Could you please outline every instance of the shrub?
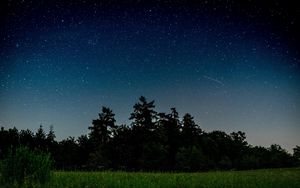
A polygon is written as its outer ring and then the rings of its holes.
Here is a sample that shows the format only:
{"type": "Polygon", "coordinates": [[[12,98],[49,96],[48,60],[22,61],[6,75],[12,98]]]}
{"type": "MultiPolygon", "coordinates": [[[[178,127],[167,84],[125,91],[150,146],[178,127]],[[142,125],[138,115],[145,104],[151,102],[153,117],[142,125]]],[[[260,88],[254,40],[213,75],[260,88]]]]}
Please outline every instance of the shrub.
{"type": "Polygon", "coordinates": [[[1,175],[3,183],[10,184],[14,184],[16,183],[20,185],[25,184],[30,185],[34,183],[44,184],[50,179],[50,175],[51,171],[52,161],[48,153],[44,153],[37,151],[32,151],[25,147],[18,147],[15,152],[11,151],[7,156],[1,163],[1,175]]]}

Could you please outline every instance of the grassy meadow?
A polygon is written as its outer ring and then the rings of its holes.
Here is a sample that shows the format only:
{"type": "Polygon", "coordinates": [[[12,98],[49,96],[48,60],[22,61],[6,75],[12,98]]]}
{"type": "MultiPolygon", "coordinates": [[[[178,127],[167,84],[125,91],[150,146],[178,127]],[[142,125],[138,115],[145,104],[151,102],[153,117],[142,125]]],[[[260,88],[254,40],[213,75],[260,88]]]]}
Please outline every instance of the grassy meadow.
{"type": "MultiPolygon", "coordinates": [[[[67,188],[142,188],[154,188],[158,187],[167,188],[185,188],[189,187],[196,188],[209,188],[213,187],[232,188],[255,188],[253,187],[264,188],[268,187],[277,188],[300,188],[300,168],[294,168],[290,169],[270,169],[262,170],[240,171],[207,172],[199,173],[143,173],[135,172],[137,173],[119,172],[68,172],[60,171],[53,172],[51,181],[42,187],[67,188]]],[[[41,187],[37,185],[29,185],[23,187],[41,187]]]]}

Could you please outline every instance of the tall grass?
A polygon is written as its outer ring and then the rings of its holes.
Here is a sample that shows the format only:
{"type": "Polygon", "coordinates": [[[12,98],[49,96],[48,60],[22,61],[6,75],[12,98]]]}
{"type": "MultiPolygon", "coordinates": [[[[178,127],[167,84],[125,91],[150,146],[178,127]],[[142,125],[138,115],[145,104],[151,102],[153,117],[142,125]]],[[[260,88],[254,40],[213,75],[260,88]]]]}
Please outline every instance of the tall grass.
{"type": "Polygon", "coordinates": [[[137,173],[115,172],[55,172],[52,181],[45,185],[46,187],[63,188],[238,188],[242,187],[249,188],[266,188],[270,187],[275,188],[300,188],[300,169],[272,169],[270,170],[238,171],[215,172],[195,173],[137,173]]]}
{"type": "Polygon", "coordinates": [[[42,185],[46,183],[46,182],[50,180],[51,168],[52,162],[49,154],[44,153],[36,151],[32,151],[26,147],[21,147],[16,149],[16,151],[11,151],[5,159],[1,163],[1,176],[0,180],[2,187],[7,186],[5,187],[27,186],[31,187],[37,185],[42,185]]]}

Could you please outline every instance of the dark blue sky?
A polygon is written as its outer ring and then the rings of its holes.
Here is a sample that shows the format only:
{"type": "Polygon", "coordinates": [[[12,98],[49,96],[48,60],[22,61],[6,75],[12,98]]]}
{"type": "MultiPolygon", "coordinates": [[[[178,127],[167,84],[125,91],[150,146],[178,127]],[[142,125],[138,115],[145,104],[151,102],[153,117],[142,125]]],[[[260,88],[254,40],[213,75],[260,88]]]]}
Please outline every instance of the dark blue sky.
{"type": "Polygon", "coordinates": [[[299,25],[299,12],[294,5],[276,1],[265,2],[255,1],[246,1],[242,3],[238,1],[203,1],[184,3],[179,1],[165,2],[154,2],[132,1],[124,3],[113,1],[100,2],[88,1],[44,1],[10,0],[5,2],[1,10],[0,67],[0,126],[36,130],[41,123],[46,129],[53,124],[58,139],[86,134],[92,120],[96,118],[101,106],[110,106],[116,114],[117,122],[129,124],[128,118],[134,104],[140,95],[144,95],[150,100],[155,99],[157,111],[167,112],[172,107],[176,107],[181,115],[188,112],[194,116],[196,121],[204,130],[245,131],[250,144],[267,146],[275,142],[289,150],[300,142],[299,136],[300,130],[300,74],[299,37],[297,29],[299,25]]]}

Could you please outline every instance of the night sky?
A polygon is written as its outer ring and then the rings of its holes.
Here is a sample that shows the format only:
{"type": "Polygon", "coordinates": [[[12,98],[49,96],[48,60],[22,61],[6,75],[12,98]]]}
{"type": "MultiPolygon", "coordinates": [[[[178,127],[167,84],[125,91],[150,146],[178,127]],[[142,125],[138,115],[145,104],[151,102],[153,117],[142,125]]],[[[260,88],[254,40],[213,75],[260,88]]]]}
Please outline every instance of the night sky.
{"type": "Polygon", "coordinates": [[[157,112],[169,112],[170,107],[176,107],[181,116],[188,112],[194,116],[196,121],[205,131],[222,130],[228,133],[240,130],[246,132],[248,142],[253,145],[269,146],[275,142],[290,151],[300,142],[300,56],[299,48],[300,8],[292,1],[262,1],[258,0],[238,1],[173,1],[128,1],[122,3],[117,1],[103,1],[3,0],[0,8],[0,126],[7,128],[30,129],[34,131],[42,124],[47,132],[52,124],[58,140],[71,136],[77,136],[88,133],[88,127],[93,119],[97,118],[101,106],[108,106],[115,112],[118,124],[131,123],[128,119],[135,103],[141,95],[150,100],[155,100],[157,112]]]}

